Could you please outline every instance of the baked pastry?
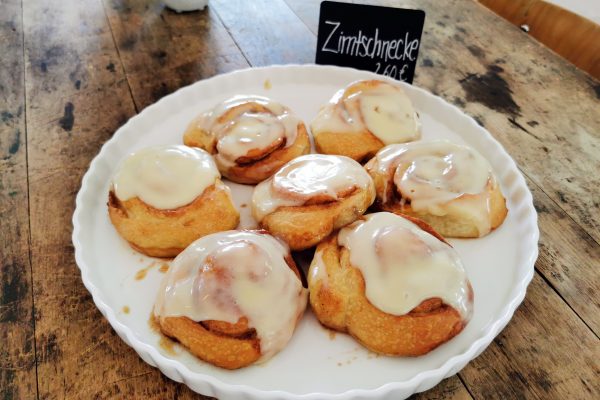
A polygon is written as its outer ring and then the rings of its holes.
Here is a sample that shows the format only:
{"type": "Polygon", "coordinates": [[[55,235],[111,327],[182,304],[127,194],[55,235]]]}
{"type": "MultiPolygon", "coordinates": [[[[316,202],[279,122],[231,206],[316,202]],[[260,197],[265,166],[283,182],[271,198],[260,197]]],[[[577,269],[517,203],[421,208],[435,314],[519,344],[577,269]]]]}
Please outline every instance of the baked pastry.
{"type": "Polygon", "coordinates": [[[367,215],[333,235],[318,245],[309,270],[308,280],[311,306],[318,320],[327,327],[337,331],[349,333],[368,349],[381,354],[400,356],[418,356],[428,352],[460,333],[472,316],[473,292],[457,253],[438,235],[421,221],[383,212],[367,215]]]}
{"type": "Polygon", "coordinates": [[[188,126],[183,139],[186,145],[202,148],[214,155],[218,169],[227,178],[235,182],[247,184],[255,184],[268,178],[287,162],[298,156],[309,153],[310,149],[310,141],[304,123],[292,114],[288,108],[267,98],[258,96],[236,96],[219,104],[212,109],[199,115],[188,126]]]}
{"type": "Polygon", "coordinates": [[[377,194],[376,206],[382,210],[414,216],[425,221],[444,237],[455,237],[470,238],[484,236],[503,222],[508,212],[503,195],[487,160],[472,148],[440,140],[428,142],[419,142],[387,146],[381,150],[365,166],[375,183],[377,194]]]}
{"type": "Polygon", "coordinates": [[[314,139],[316,148],[319,153],[345,155],[360,162],[373,156],[378,150],[386,145],[394,143],[402,143],[419,139],[421,136],[419,119],[409,98],[399,86],[388,82],[376,80],[366,80],[355,82],[337,92],[327,105],[323,107],[317,116],[312,122],[311,129],[314,139]]]}
{"type": "Polygon", "coordinates": [[[234,229],[239,221],[239,214],[233,205],[229,189],[221,182],[219,173],[210,155],[202,150],[179,145],[149,147],[131,154],[121,163],[113,180],[108,197],[108,210],[110,218],[117,231],[135,249],[149,256],[162,257],[174,257],[195,240],[202,236],[219,231],[234,229]]]}
{"type": "Polygon", "coordinates": [[[163,281],[153,312],[162,333],[178,341],[197,357],[222,368],[235,369],[268,360],[288,343],[307,305],[307,290],[302,285],[299,272],[286,245],[263,231],[228,231],[205,236],[192,244],[175,259],[163,281]]]}
{"type": "Polygon", "coordinates": [[[252,212],[255,219],[259,222],[260,226],[286,242],[292,250],[301,250],[314,246],[333,231],[354,221],[373,203],[375,196],[373,182],[361,165],[348,157],[316,154],[300,156],[286,164],[272,177],[256,186],[252,198],[252,212]]]}

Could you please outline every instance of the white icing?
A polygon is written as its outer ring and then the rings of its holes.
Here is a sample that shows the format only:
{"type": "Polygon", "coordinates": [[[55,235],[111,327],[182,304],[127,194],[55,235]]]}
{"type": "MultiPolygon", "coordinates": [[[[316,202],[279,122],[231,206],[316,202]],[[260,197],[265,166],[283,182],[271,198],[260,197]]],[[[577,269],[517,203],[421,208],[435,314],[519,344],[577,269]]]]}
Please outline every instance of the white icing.
{"type": "Polygon", "coordinates": [[[383,312],[394,315],[405,315],[425,300],[432,298],[441,298],[443,302],[457,310],[464,320],[468,320],[472,312],[472,302],[470,298],[470,290],[465,271],[458,255],[449,245],[439,240],[405,218],[389,213],[366,214],[364,220],[360,220],[340,230],[337,243],[349,250],[351,265],[360,270],[365,281],[365,295],[372,304],[383,312]]]}
{"type": "Polygon", "coordinates": [[[323,108],[313,122],[311,126],[312,131],[316,134],[320,132],[338,132],[359,133],[366,129],[378,138],[385,144],[400,143],[420,139],[420,124],[418,116],[410,100],[400,87],[383,81],[377,81],[375,86],[365,86],[357,91],[352,91],[353,87],[362,82],[356,82],[336,93],[328,105],[323,108]]]}
{"type": "Polygon", "coordinates": [[[340,198],[339,194],[349,192],[355,188],[366,189],[374,193],[374,185],[369,175],[360,164],[348,157],[318,154],[311,154],[298,157],[285,165],[272,177],[258,184],[255,189],[252,197],[253,215],[259,221],[282,206],[301,206],[316,195],[325,200],[335,201],[340,198]]]}
{"type": "Polygon", "coordinates": [[[306,307],[308,291],[302,285],[300,280],[290,268],[284,258],[289,255],[288,247],[270,235],[249,231],[227,231],[206,236],[197,240],[176,257],[163,281],[153,312],[158,317],[171,317],[184,316],[198,322],[212,320],[235,323],[242,317],[247,317],[249,327],[254,328],[260,341],[261,356],[259,362],[265,361],[282,349],[290,339],[300,316],[306,307]]]}
{"type": "Polygon", "coordinates": [[[215,137],[217,151],[215,158],[218,165],[224,167],[230,167],[236,164],[236,160],[245,157],[251,156],[253,151],[262,154],[265,150],[282,146],[287,147],[293,144],[296,139],[298,124],[302,122],[291,113],[288,108],[265,97],[240,95],[224,101],[202,115],[194,122],[199,128],[215,137]]]}
{"type": "MultiPolygon", "coordinates": [[[[472,148],[451,143],[447,141],[439,141],[407,143],[387,146],[378,152],[375,158],[374,169],[390,178],[403,199],[409,200],[413,211],[426,211],[431,214],[441,216],[445,215],[452,209],[467,209],[470,213],[475,215],[480,235],[487,233],[491,228],[488,184],[493,188],[496,184],[491,168],[487,160],[472,148]],[[459,202],[449,203],[459,198],[459,202]]],[[[383,203],[389,201],[390,190],[387,186],[384,191],[383,203]]]]}
{"type": "Polygon", "coordinates": [[[327,286],[328,282],[328,276],[325,264],[323,258],[322,251],[315,251],[314,257],[311,263],[308,276],[308,282],[310,286],[314,282],[320,281],[323,286],[327,286]]]}
{"type": "Polygon", "coordinates": [[[212,158],[208,153],[200,149],[179,145],[164,145],[146,148],[131,154],[122,161],[113,180],[113,189],[117,197],[122,201],[137,197],[145,203],[157,209],[174,209],[189,204],[202,194],[206,188],[214,184],[216,180],[220,175],[212,158]]]}

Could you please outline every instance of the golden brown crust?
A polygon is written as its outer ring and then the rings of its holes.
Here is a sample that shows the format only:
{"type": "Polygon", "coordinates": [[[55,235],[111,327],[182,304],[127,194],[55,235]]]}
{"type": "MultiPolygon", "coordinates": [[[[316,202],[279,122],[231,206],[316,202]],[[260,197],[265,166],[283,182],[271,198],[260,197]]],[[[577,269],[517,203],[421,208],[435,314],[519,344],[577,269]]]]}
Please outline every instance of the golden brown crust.
{"type": "MultiPolygon", "coordinates": [[[[391,212],[400,215],[407,215],[424,221],[440,234],[445,237],[468,238],[478,238],[488,233],[480,234],[479,225],[476,220],[477,216],[470,212],[470,207],[454,207],[444,206],[448,213],[442,216],[435,215],[425,211],[414,211],[409,202],[402,204],[400,196],[396,191],[393,181],[394,168],[390,168],[391,175],[387,176],[375,169],[376,159],[374,158],[365,164],[365,168],[372,178],[375,186],[377,200],[374,205],[375,210],[391,212]],[[383,199],[390,199],[384,203],[383,199]]],[[[485,189],[489,198],[490,230],[491,232],[502,224],[508,213],[505,200],[498,184],[494,184],[490,179],[485,189]]],[[[467,202],[475,195],[463,194],[462,196],[448,203],[457,205],[463,202],[467,202]]]]}
{"type": "Polygon", "coordinates": [[[426,232],[435,237],[439,240],[447,244],[452,247],[444,238],[444,237],[434,230],[433,227],[424,221],[420,219],[410,215],[402,214],[397,214],[399,215],[406,219],[410,221],[426,232]]]}
{"type": "Polygon", "coordinates": [[[197,357],[214,365],[228,369],[237,369],[251,364],[260,358],[260,340],[255,337],[240,337],[222,332],[224,324],[220,326],[221,330],[210,324],[196,322],[186,317],[165,317],[158,320],[162,333],[178,341],[197,357]]]}
{"type": "Polygon", "coordinates": [[[349,157],[359,162],[363,162],[374,156],[384,145],[383,142],[368,131],[364,131],[359,133],[349,132],[336,132],[312,130],[316,149],[318,153],[334,155],[341,155],[349,157]]]}
{"type": "MultiPolygon", "coordinates": [[[[242,317],[234,324],[222,321],[210,320],[197,322],[185,317],[155,317],[162,333],[178,341],[197,357],[216,366],[227,369],[238,369],[249,365],[257,361],[261,356],[260,340],[257,336],[256,330],[250,326],[247,317],[242,317]]],[[[291,256],[289,254],[284,260],[301,282],[300,271],[291,256]]]]}
{"type": "Polygon", "coordinates": [[[314,258],[310,266],[308,275],[309,293],[309,301],[314,312],[321,324],[337,331],[343,332],[347,332],[347,322],[346,320],[348,305],[351,299],[346,293],[348,270],[340,265],[340,248],[337,243],[337,234],[333,234],[319,244],[316,249],[314,258]],[[314,274],[312,272],[317,260],[317,253],[320,253],[322,261],[321,269],[325,265],[325,271],[321,271],[325,274],[326,279],[313,279],[314,274]]]}
{"type": "MultiPolygon", "coordinates": [[[[343,155],[354,159],[359,162],[363,162],[374,156],[385,144],[365,127],[361,132],[328,131],[315,129],[313,124],[311,129],[314,139],[317,152],[324,154],[343,155]]],[[[384,82],[377,80],[366,80],[357,82],[346,89],[343,95],[343,99],[366,88],[372,88],[382,84],[384,82]]]]}
{"type": "Polygon", "coordinates": [[[111,221],[121,236],[136,250],[153,257],[174,257],[195,240],[210,233],[234,229],[239,222],[239,214],[232,202],[228,190],[218,178],[214,185],[210,186],[190,204],[171,210],[165,210],[157,209],[145,203],[137,197],[123,201],[119,200],[113,192],[109,192],[108,209],[111,221]]]}
{"type": "Polygon", "coordinates": [[[335,230],[351,223],[360,217],[374,201],[374,197],[369,189],[357,189],[350,195],[341,200],[300,206],[289,206],[281,207],[264,217],[260,223],[261,227],[285,241],[292,250],[303,250],[315,245],[328,236],[335,230]]]}
{"type": "Polygon", "coordinates": [[[333,235],[319,244],[315,254],[319,253],[322,260],[321,268],[325,268],[321,276],[316,276],[311,272],[317,263],[317,257],[312,261],[309,274],[310,303],[316,316],[322,324],[332,329],[350,334],[366,347],[375,352],[388,355],[403,356],[416,356],[425,354],[460,333],[466,324],[458,312],[451,307],[443,304],[440,298],[427,299],[409,313],[401,316],[390,315],[378,309],[370,303],[365,294],[365,283],[361,272],[350,264],[348,250],[337,245],[337,235],[333,235]]]}
{"type": "Polygon", "coordinates": [[[226,336],[243,339],[252,339],[256,337],[256,332],[254,328],[249,327],[247,318],[242,317],[234,324],[222,321],[212,320],[201,321],[200,323],[205,329],[214,333],[217,335],[226,336]]]}
{"type": "MultiPolygon", "coordinates": [[[[482,236],[479,231],[478,226],[475,220],[475,216],[467,212],[460,213],[455,209],[443,216],[438,216],[422,211],[417,212],[412,209],[410,203],[402,205],[398,202],[394,202],[383,204],[377,202],[375,207],[381,210],[390,212],[401,215],[408,215],[422,220],[431,226],[442,235],[446,237],[465,238],[476,238],[482,236]]],[[[508,211],[505,204],[505,200],[498,185],[492,188],[488,188],[490,197],[490,231],[494,230],[501,225],[507,215],[508,211]]],[[[464,195],[465,199],[469,195],[464,195]]],[[[454,201],[461,201],[459,199],[454,201]]]]}
{"type": "MultiPolygon", "coordinates": [[[[253,160],[245,159],[239,160],[234,167],[226,168],[218,165],[220,171],[222,175],[234,182],[246,184],[256,184],[270,177],[286,163],[299,156],[310,153],[310,139],[304,123],[299,123],[297,127],[297,133],[295,141],[290,145],[286,147],[286,143],[279,143],[267,152],[258,156],[253,160]]],[[[216,145],[216,141],[213,135],[199,128],[193,120],[184,134],[183,142],[188,146],[201,148],[212,154],[217,152],[216,145]]]]}

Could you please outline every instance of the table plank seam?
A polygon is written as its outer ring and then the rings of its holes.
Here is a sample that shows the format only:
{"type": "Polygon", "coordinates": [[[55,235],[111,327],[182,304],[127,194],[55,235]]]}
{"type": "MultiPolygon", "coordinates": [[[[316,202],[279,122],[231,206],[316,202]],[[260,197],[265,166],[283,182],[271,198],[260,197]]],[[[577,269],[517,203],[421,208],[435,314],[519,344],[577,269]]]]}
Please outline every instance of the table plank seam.
{"type": "Polygon", "coordinates": [[[583,323],[600,342],[600,338],[596,332],[592,328],[579,314],[569,303],[556,288],[536,266],[535,268],[535,272],[540,275],[540,276],[544,281],[564,302],[571,310],[583,323]]]}
{"type": "Polygon", "coordinates": [[[143,376],[149,375],[155,373],[153,372],[155,371],[152,370],[131,376],[126,377],[109,382],[106,383],[105,386],[108,386],[123,382],[128,380],[135,379],[136,379],[143,376]]]}
{"type": "MultiPolygon", "coordinates": [[[[562,212],[576,225],[595,243],[600,246],[600,242],[589,232],[588,228],[580,223],[551,196],[547,192],[538,182],[531,177],[521,165],[517,164],[517,166],[520,172],[534,183],[552,202],[562,212]]],[[[455,84],[447,88],[441,93],[432,93],[441,97],[448,102],[451,101],[446,96],[460,86],[460,81],[457,81],[455,84]]],[[[505,116],[511,125],[515,127],[514,129],[520,129],[515,122],[513,117],[506,113],[498,113],[505,116]]],[[[459,107],[463,113],[475,119],[473,116],[466,112],[464,108],[472,102],[468,102],[463,106],[459,107]]],[[[484,129],[491,133],[485,125],[480,123],[484,129]]],[[[542,142],[544,140],[532,135],[538,141],[542,142]]],[[[526,129],[525,132],[531,135],[526,129]]],[[[493,134],[491,135],[497,140],[493,134]]],[[[464,77],[468,79],[468,76],[464,77]]]]}
{"type": "Polygon", "coordinates": [[[537,182],[520,166],[517,167],[521,172],[524,175],[534,183],[556,206],[558,208],[575,224],[580,227],[585,234],[595,243],[600,247],[600,244],[593,235],[591,235],[589,231],[585,227],[572,217],[570,213],[565,210],[560,204],[547,193],[541,185],[537,182]]]}
{"type": "Polygon", "coordinates": [[[461,375],[461,374],[460,370],[456,375],[462,384],[469,395],[472,399],[476,399],[476,398],[466,383],[464,379],[461,375]]]}
{"type": "MultiPolygon", "coordinates": [[[[536,184],[537,187],[573,222],[585,232],[596,244],[600,245],[598,241],[588,230],[588,228],[580,223],[554,199],[544,189],[540,184],[536,181],[519,165],[517,165],[519,171],[536,184]]],[[[454,85],[444,90],[444,92],[439,94],[433,93],[439,96],[450,102],[443,94],[452,93],[454,89],[461,85],[460,81],[457,81],[454,85]]],[[[513,117],[506,113],[498,113],[507,118],[507,119],[515,130],[522,128],[519,124],[515,122],[513,117]]],[[[543,144],[543,139],[541,139],[524,129],[526,133],[527,133],[543,144]]],[[[461,111],[470,117],[476,119],[466,112],[462,106],[461,111]]],[[[491,133],[483,124],[482,127],[491,133]]],[[[497,140],[493,134],[491,135],[497,140]]],[[[468,79],[468,76],[464,77],[468,79]]],[[[593,230],[593,227],[589,228],[593,230]]],[[[469,104],[470,102],[465,103],[469,104]]]]}
{"type": "MultiPolygon", "coordinates": [[[[554,198],[547,193],[539,183],[534,181],[528,173],[518,164],[519,170],[530,179],[535,182],[536,186],[562,211],[596,243],[600,246],[600,242],[590,233],[595,229],[592,222],[589,227],[577,221],[570,212],[565,210],[554,198]]],[[[506,119],[513,128],[516,133],[523,132],[543,144],[544,140],[531,132],[518,122],[516,121],[516,117],[508,112],[495,110],[484,104],[484,105],[491,113],[497,113],[506,119]]],[[[461,87],[461,81],[473,78],[467,74],[442,91],[442,93],[438,93],[431,91],[434,95],[441,97],[451,104],[450,94],[456,92],[456,89],[461,87]]],[[[465,110],[466,106],[472,103],[479,103],[476,101],[467,101],[459,107],[463,112],[476,120],[482,126],[491,133],[489,129],[483,123],[479,122],[475,116],[468,114],[465,110]]],[[[546,47],[529,35],[525,35],[529,41],[546,49],[546,47]]],[[[503,19],[487,8],[475,1],[485,12],[490,13],[501,20],[503,19]]],[[[414,74],[418,77],[418,69],[414,74]]],[[[578,70],[587,75],[586,71],[578,70]]],[[[587,79],[594,80],[590,75],[587,79]]],[[[551,52],[557,54],[550,49],[547,49],[551,52]]]]}
{"type": "MultiPolygon", "coordinates": [[[[600,340],[599,336],[585,320],[571,305],[564,297],[557,288],[545,275],[538,267],[535,267],[535,272],[539,274],[546,283],[568,306],[573,312],[584,324],[594,335],[594,336],[600,340]]],[[[586,235],[595,243],[600,246],[593,236],[590,235],[588,231],[573,219],[571,215],[564,210],[552,197],[548,195],[540,185],[519,166],[518,167],[522,174],[526,176],[551,202],[555,204],[558,209],[564,213],[575,225],[579,226],[586,235]]]]}
{"type": "Polygon", "coordinates": [[[212,9],[220,22],[242,56],[250,67],[254,67],[254,66],[250,61],[248,57],[242,49],[232,33],[231,33],[230,29],[225,23],[219,12],[217,7],[216,7],[212,9]]]}
{"type": "Polygon", "coordinates": [[[27,91],[26,78],[27,74],[26,67],[25,42],[25,25],[23,1],[21,1],[22,41],[22,45],[23,75],[23,117],[25,141],[25,165],[26,169],[27,201],[28,241],[28,255],[30,271],[31,298],[32,302],[32,315],[33,339],[35,375],[36,389],[36,399],[39,399],[39,385],[38,362],[37,341],[35,303],[32,255],[32,246],[31,213],[31,208],[29,163],[29,139],[27,123],[27,91]]]}
{"type": "Polygon", "coordinates": [[[107,25],[110,31],[112,40],[119,60],[120,65],[126,80],[129,93],[131,99],[134,107],[135,113],[139,115],[139,108],[137,103],[133,95],[132,89],[128,74],[125,68],[120,52],[119,47],[117,44],[112,26],[108,17],[108,14],[106,10],[106,5],[104,0],[98,0],[101,4],[103,10],[107,25]]]}

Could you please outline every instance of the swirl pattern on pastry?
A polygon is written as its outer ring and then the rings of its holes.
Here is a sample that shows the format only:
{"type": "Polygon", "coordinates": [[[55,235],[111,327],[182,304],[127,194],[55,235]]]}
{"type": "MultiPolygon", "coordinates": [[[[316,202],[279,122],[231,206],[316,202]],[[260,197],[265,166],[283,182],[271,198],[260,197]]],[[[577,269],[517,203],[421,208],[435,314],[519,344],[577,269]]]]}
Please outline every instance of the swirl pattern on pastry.
{"type": "Polygon", "coordinates": [[[355,82],[337,92],[327,105],[322,109],[312,123],[311,128],[317,149],[320,153],[345,155],[359,161],[372,155],[383,146],[394,143],[401,143],[419,139],[421,135],[419,118],[410,100],[399,86],[387,82],[376,80],[368,80],[355,82]]]}
{"type": "Polygon", "coordinates": [[[193,243],[174,260],[164,280],[154,308],[154,313],[164,333],[178,340],[198,357],[221,367],[232,369],[242,367],[255,362],[264,362],[282,349],[288,343],[307,304],[307,290],[302,286],[298,269],[291,258],[288,247],[263,231],[229,231],[206,236],[193,243]]]}
{"type": "Polygon", "coordinates": [[[289,162],[272,177],[256,186],[252,200],[252,213],[261,226],[287,242],[294,251],[312,246],[331,233],[332,231],[353,221],[365,212],[368,207],[374,200],[374,187],[371,178],[358,163],[348,157],[313,154],[299,157],[289,162]]]}
{"type": "Polygon", "coordinates": [[[473,292],[457,253],[423,222],[384,212],[366,215],[319,245],[309,271],[310,300],[314,311],[321,323],[333,329],[349,333],[371,350],[390,355],[422,355],[458,334],[468,322],[472,314],[473,292]]]}
{"type": "Polygon", "coordinates": [[[377,202],[381,209],[414,216],[423,219],[444,236],[457,237],[479,237],[485,235],[501,224],[507,213],[505,202],[488,161],[472,148],[455,144],[442,140],[427,142],[419,142],[386,146],[382,149],[364,166],[375,181],[377,192],[377,202]]]}
{"type": "Polygon", "coordinates": [[[239,220],[239,214],[233,205],[229,189],[220,180],[220,175],[211,156],[203,150],[180,145],[151,146],[131,154],[121,162],[115,175],[109,192],[108,209],[111,221],[119,233],[135,249],[151,256],[164,257],[173,257],[194,240],[209,233],[235,228],[239,220]]]}
{"type": "Polygon", "coordinates": [[[202,148],[214,155],[218,168],[224,176],[238,183],[257,183],[272,175],[277,169],[290,160],[300,155],[308,153],[310,149],[310,142],[303,122],[293,115],[288,108],[265,97],[240,95],[229,99],[219,104],[212,109],[200,115],[191,122],[184,134],[184,144],[202,148]]]}

